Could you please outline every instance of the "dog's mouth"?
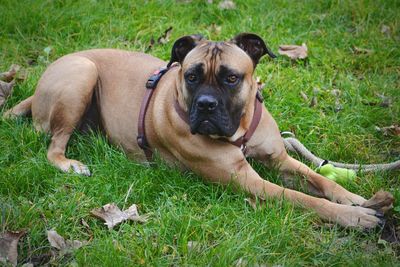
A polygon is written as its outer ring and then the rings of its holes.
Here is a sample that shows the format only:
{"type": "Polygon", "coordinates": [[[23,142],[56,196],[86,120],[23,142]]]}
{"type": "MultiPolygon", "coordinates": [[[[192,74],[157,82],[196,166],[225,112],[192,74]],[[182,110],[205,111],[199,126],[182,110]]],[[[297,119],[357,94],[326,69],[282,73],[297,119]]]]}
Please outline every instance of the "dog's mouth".
{"type": "Polygon", "coordinates": [[[211,116],[205,116],[199,113],[195,111],[190,112],[189,116],[190,122],[190,129],[192,134],[210,135],[214,135],[224,137],[231,137],[236,131],[240,123],[235,127],[231,122],[229,116],[226,115],[224,116],[219,112],[211,116]]]}
{"type": "Polygon", "coordinates": [[[219,127],[209,120],[207,118],[206,120],[200,121],[195,122],[190,124],[191,133],[193,134],[212,135],[219,135],[221,131],[220,131],[219,127]]]}

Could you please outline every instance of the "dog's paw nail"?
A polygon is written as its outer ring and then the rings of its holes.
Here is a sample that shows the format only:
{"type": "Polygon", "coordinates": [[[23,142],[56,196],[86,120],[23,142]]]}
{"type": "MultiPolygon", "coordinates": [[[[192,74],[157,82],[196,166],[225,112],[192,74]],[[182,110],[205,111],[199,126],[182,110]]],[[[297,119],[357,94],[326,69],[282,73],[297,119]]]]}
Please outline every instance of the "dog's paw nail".
{"type": "Polygon", "coordinates": [[[379,211],[377,211],[375,215],[376,217],[380,218],[384,218],[384,216],[383,212],[379,211]]]}

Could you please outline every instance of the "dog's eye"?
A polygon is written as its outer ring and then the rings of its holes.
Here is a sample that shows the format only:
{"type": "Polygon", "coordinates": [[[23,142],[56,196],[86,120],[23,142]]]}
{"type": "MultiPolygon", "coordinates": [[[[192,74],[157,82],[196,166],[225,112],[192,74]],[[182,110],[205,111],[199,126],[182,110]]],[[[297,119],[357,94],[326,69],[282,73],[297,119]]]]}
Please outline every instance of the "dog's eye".
{"type": "Polygon", "coordinates": [[[229,84],[234,84],[238,81],[238,77],[235,75],[230,75],[226,78],[226,82],[229,84]]]}
{"type": "Polygon", "coordinates": [[[194,74],[190,74],[188,76],[187,74],[187,79],[189,82],[193,82],[192,83],[197,81],[197,76],[194,74]]]}

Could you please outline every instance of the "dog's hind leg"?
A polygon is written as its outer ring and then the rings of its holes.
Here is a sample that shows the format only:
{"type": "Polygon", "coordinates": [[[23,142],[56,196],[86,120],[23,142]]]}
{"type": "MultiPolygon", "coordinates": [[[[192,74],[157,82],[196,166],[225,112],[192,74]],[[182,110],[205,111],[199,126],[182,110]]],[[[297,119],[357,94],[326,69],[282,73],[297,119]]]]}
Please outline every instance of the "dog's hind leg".
{"type": "Polygon", "coordinates": [[[31,114],[31,108],[33,96],[31,96],[26,99],[22,101],[18,104],[7,111],[3,114],[3,118],[8,118],[20,116],[27,116],[31,114]]]}
{"type": "Polygon", "coordinates": [[[97,83],[98,77],[97,69],[94,63],[87,58],[75,56],[63,57],[55,64],[49,67],[41,79],[35,93],[32,105],[32,114],[34,121],[36,127],[48,132],[52,135],[51,142],[48,150],[47,157],[49,161],[64,172],[72,171],[76,173],[89,176],[90,172],[87,166],[76,160],[66,158],[65,153],[67,144],[71,135],[75,129],[79,128],[85,113],[89,107],[97,83]]]}

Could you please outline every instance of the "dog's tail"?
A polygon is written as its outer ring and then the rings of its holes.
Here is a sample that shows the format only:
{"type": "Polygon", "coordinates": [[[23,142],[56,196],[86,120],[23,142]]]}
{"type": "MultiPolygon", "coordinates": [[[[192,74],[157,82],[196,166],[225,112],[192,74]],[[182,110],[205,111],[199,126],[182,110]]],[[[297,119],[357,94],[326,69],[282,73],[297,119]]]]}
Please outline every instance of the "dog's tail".
{"type": "Polygon", "coordinates": [[[20,103],[8,110],[3,114],[3,118],[9,118],[21,116],[30,116],[31,114],[31,109],[33,96],[31,96],[26,99],[20,102],[20,103]]]}

